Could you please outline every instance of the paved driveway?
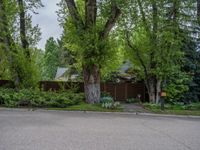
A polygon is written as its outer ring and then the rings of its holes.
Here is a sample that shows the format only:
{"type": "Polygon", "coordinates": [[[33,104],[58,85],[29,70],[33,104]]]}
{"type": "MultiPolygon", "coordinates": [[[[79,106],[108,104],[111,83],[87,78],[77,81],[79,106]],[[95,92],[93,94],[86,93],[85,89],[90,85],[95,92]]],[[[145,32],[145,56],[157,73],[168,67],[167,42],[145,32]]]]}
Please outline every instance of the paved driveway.
{"type": "Polygon", "coordinates": [[[28,111],[10,111],[0,110],[0,150],[200,150],[200,119],[171,118],[129,115],[110,114],[86,113],[72,112],[36,111],[32,112],[28,111]]]}

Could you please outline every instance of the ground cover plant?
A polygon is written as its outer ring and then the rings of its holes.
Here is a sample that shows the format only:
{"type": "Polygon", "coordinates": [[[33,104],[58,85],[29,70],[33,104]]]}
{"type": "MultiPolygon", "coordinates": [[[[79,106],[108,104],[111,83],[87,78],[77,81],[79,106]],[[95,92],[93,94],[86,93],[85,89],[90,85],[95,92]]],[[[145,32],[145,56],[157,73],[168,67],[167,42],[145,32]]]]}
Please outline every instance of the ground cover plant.
{"type": "Polygon", "coordinates": [[[200,103],[194,103],[186,104],[182,103],[166,104],[165,103],[164,110],[161,110],[161,106],[157,104],[147,103],[145,103],[144,106],[144,108],[150,111],[150,112],[157,113],[171,114],[182,115],[198,115],[199,117],[200,113],[200,103]]]}
{"type": "Polygon", "coordinates": [[[82,101],[84,100],[84,95],[81,93],[74,93],[73,91],[67,90],[69,91],[59,92],[53,92],[49,91],[45,92],[44,91],[29,89],[31,90],[26,89],[22,89],[17,91],[13,89],[0,89],[0,104],[7,107],[23,107],[21,106],[30,107],[60,107],[62,108],[78,104],[82,101]]]}

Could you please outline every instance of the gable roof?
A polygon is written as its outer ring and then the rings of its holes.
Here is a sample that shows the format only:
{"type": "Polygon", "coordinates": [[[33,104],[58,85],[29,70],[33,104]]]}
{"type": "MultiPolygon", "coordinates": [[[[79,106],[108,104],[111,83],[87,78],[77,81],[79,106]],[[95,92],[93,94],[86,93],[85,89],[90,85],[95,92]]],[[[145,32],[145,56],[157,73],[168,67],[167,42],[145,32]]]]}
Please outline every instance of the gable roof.
{"type": "Polygon", "coordinates": [[[66,72],[67,70],[68,72],[68,68],[60,67],[58,67],[57,70],[56,74],[55,79],[60,79],[58,78],[63,77],[66,72]]]}

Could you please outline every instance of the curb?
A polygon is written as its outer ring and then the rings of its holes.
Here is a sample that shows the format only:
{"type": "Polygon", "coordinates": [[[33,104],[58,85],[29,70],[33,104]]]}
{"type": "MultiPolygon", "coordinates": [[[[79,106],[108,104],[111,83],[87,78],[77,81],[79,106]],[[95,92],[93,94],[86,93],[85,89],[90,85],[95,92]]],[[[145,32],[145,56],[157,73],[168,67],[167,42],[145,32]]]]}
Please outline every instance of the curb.
{"type": "Polygon", "coordinates": [[[107,114],[124,115],[128,115],[143,116],[158,117],[162,117],[179,118],[185,118],[200,119],[200,116],[184,115],[165,114],[146,113],[138,112],[106,112],[90,111],[78,111],[62,110],[56,110],[40,109],[24,108],[8,108],[0,107],[0,111],[14,111],[25,112],[29,111],[34,112],[62,112],[79,113],[96,114],[107,114]]]}

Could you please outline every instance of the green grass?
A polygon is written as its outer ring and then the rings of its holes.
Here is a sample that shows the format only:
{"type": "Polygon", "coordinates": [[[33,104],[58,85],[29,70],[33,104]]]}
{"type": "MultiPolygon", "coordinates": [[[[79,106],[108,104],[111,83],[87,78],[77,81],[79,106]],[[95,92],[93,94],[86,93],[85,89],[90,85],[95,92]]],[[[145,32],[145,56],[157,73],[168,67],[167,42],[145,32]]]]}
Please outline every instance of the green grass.
{"type": "Polygon", "coordinates": [[[59,110],[74,111],[91,111],[106,112],[122,112],[123,110],[123,109],[119,107],[120,108],[114,109],[110,109],[102,108],[100,104],[91,104],[83,103],[83,102],[77,105],[75,105],[65,108],[46,108],[49,110],[59,110]]]}
{"type": "Polygon", "coordinates": [[[159,109],[146,109],[153,113],[160,114],[166,114],[181,115],[189,115],[200,116],[200,110],[165,110],[163,111],[159,109]]]}
{"type": "Polygon", "coordinates": [[[147,110],[153,113],[162,114],[166,114],[183,115],[189,115],[200,116],[200,112],[199,105],[200,107],[199,103],[192,103],[194,104],[186,105],[173,105],[167,104],[165,105],[165,109],[163,111],[161,110],[159,105],[153,104],[144,104],[146,110],[147,110]]]}

